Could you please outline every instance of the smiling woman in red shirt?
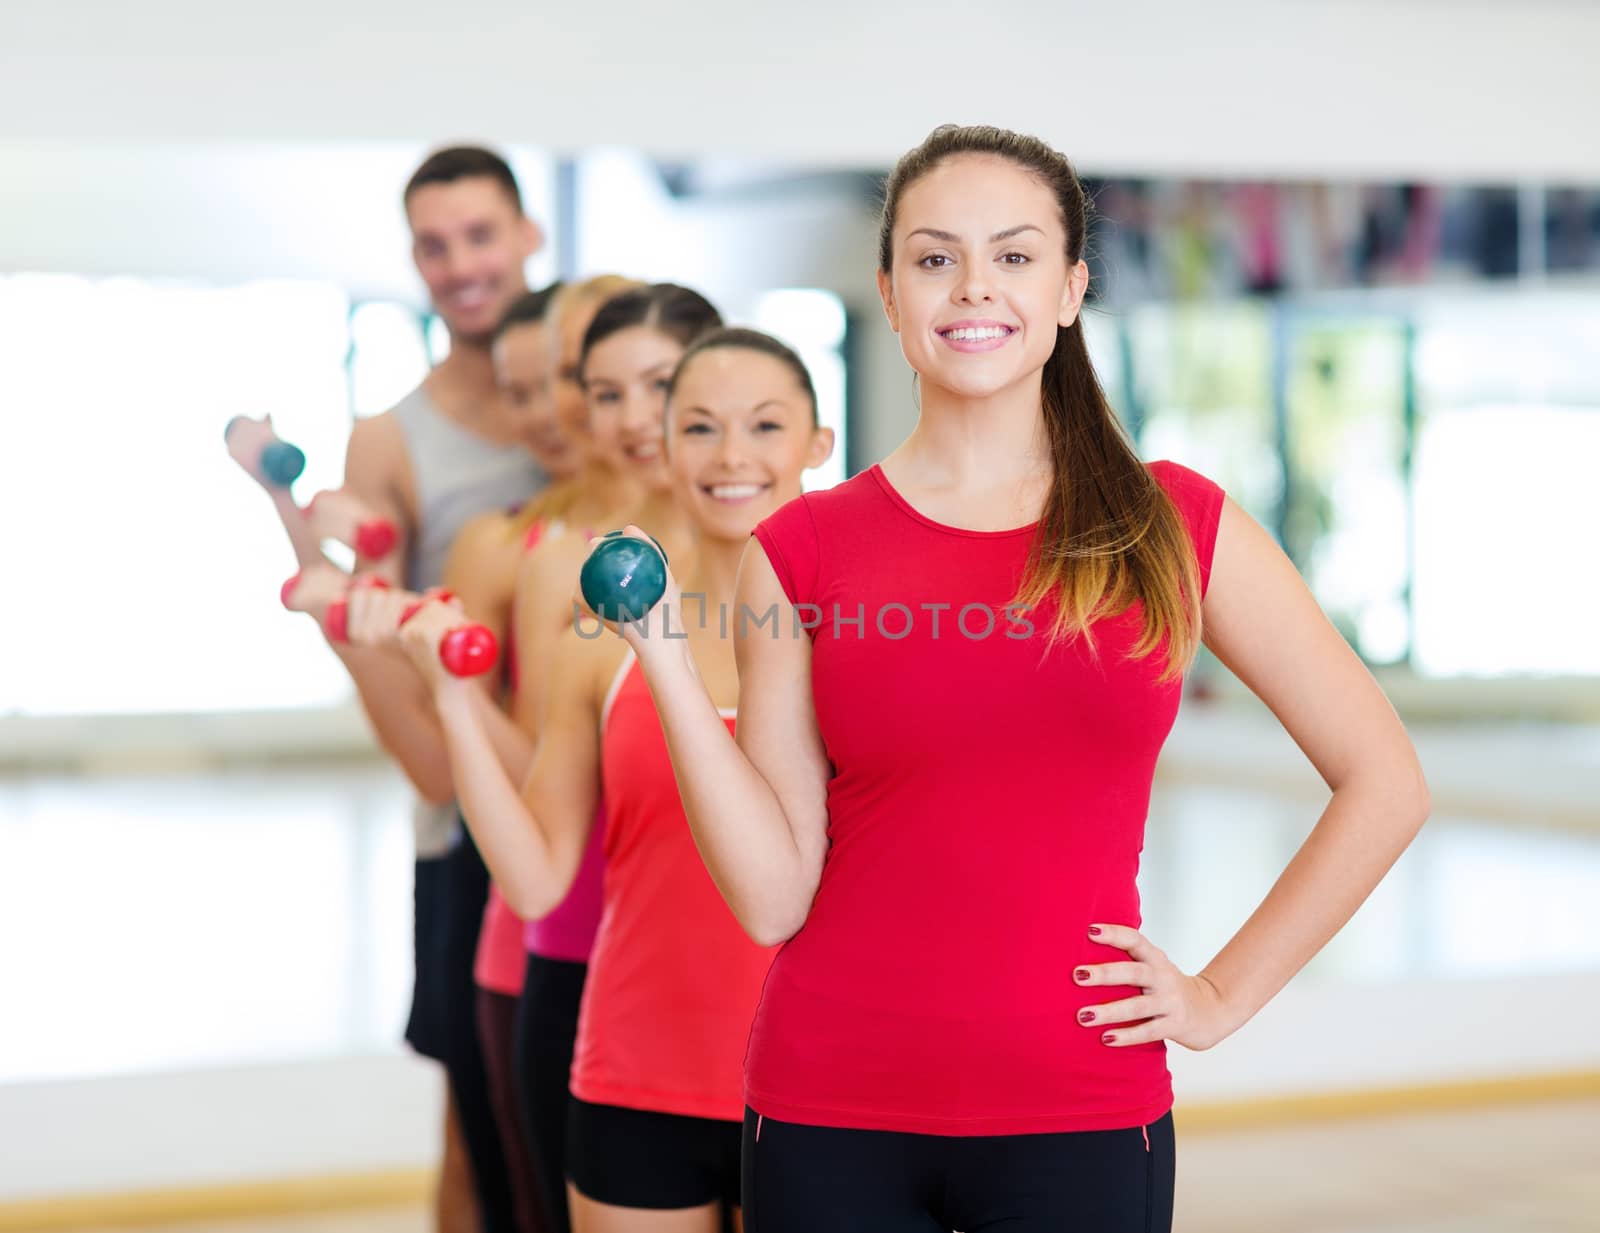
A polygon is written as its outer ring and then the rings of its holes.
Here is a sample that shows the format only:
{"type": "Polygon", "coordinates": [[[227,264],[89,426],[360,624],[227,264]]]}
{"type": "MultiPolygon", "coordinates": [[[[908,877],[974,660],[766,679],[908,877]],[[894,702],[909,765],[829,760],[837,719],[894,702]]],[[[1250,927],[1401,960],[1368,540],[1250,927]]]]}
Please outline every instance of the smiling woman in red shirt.
{"type": "MultiPolygon", "coordinates": [[[[942,127],[900,161],[887,184],[877,276],[886,314],[920,383],[920,419],[912,435],[880,464],[829,491],[804,495],[761,524],[741,566],[740,721],[736,741],[719,722],[681,645],[655,637],[635,643],[662,720],[693,835],[717,886],[754,941],[782,945],[764,988],[745,1058],[744,1210],[751,1233],[930,1233],[934,1230],[1126,1233],[1171,1229],[1174,1157],[1166,1041],[1205,1050],[1244,1024],[1349,918],[1413,837],[1428,811],[1426,789],[1410,740],[1381,692],[1271,539],[1203,475],[1173,463],[1142,463],[1123,434],[1090,366],[1081,323],[1088,202],[1067,160],[1039,140],[997,129],[942,127]],[[1184,974],[1142,932],[1136,882],[1154,766],[1179,706],[1183,677],[1201,640],[1276,713],[1334,791],[1326,812],[1264,903],[1201,973],[1184,974]]],[[[671,580],[654,621],[679,603],[671,580]]]]}
{"type": "MultiPolygon", "coordinates": [[[[510,904],[531,917],[568,892],[604,797],[604,907],[585,986],[571,1073],[572,1100],[566,1155],[576,1233],[717,1233],[725,1216],[738,1228],[744,1048],[772,952],[748,938],[708,875],[686,822],[662,728],[630,645],[593,627],[567,630],[553,660],[547,710],[534,763],[520,793],[489,748],[480,713],[458,682],[437,671],[436,641],[459,617],[436,606],[423,610],[404,632],[416,663],[431,679],[465,816],[510,904]]],[[[714,330],[699,336],[676,363],[667,408],[665,451],[638,451],[657,462],[692,533],[688,580],[701,597],[673,640],[694,662],[712,720],[727,737],[734,724],[738,682],[731,635],[720,615],[730,610],[740,558],[756,524],[800,492],[802,471],[827,459],[833,434],[818,426],[810,378],[800,360],[779,342],[749,330],[714,330]]]]}

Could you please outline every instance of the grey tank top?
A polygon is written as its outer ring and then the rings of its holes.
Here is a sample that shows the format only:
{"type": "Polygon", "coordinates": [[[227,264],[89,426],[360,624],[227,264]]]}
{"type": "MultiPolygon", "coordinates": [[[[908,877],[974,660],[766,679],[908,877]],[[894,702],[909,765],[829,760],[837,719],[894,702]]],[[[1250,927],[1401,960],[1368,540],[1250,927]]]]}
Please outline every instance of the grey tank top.
{"type": "MultiPolygon", "coordinates": [[[[481,440],[448,418],[420,385],[391,411],[403,432],[416,490],[417,531],[406,565],[407,588],[418,591],[441,583],[451,546],[466,523],[485,512],[510,509],[528,500],[546,485],[548,478],[520,445],[499,446],[481,440]]],[[[455,806],[433,806],[418,798],[412,815],[418,859],[442,856],[458,841],[460,835],[455,806]]]]}
{"type": "Polygon", "coordinates": [[[408,586],[415,591],[440,584],[451,545],[467,522],[486,512],[509,509],[528,500],[546,485],[547,478],[523,447],[501,446],[482,441],[447,417],[420,386],[395,406],[392,413],[403,431],[416,489],[418,532],[406,564],[408,586]]]}

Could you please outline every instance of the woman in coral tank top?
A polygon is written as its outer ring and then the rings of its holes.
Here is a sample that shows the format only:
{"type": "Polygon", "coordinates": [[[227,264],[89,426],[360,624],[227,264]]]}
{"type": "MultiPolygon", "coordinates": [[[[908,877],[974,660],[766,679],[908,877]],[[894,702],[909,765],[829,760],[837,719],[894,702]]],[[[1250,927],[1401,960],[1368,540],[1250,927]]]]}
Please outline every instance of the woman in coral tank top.
{"type": "MultiPolygon", "coordinates": [[[[604,797],[604,881],[601,925],[590,960],[571,1078],[572,1105],[567,1145],[573,1227],[580,1233],[714,1233],[739,1204],[743,1063],[752,1018],[772,953],[747,937],[706,871],[686,822],[663,733],[636,659],[637,633],[622,641],[591,623],[569,631],[555,657],[547,710],[532,770],[520,793],[495,757],[473,695],[437,668],[436,641],[459,617],[436,604],[407,624],[403,636],[434,690],[465,817],[511,907],[533,917],[567,891],[588,843],[598,802],[604,797]]],[[[694,533],[686,581],[697,598],[673,641],[695,673],[711,719],[726,737],[732,730],[738,682],[728,621],[738,563],[756,523],[799,493],[802,470],[826,460],[832,434],[817,427],[811,381],[799,359],[779,342],[749,330],[715,330],[692,344],[676,367],[667,406],[665,461],[673,492],[694,533]]]]}
{"type": "MultiPolygon", "coordinates": [[[[883,463],[826,492],[805,495],[762,523],[742,562],[740,606],[773,619],[746,627],[738,644],[742,707],[736,742],[718,722],[682,648],[656,637],[638,642],[697,844],[719,889],[754,941],[779,945],[752,1029],[745,1074],[744,1209],[751,1233],[1144,1232],[1171,1229],[1174,1153],[1166,1042],[1206,1050],[1245,1023],[1343,926],[1417,832],[1429,800],[1414,751],[1392,708],[1271,539],[1206,478],[1178,464],[1139,461],[1093,375],[1081,325],[1087,200],[1067,160],[1040,141],[999,129],[946,127],[903,158],[887,182],[877,277],[887,318],[919,380],[918,426],[883,463]],[[1141,930],[1136,881],[1154,765],[1178,709],[1183,677],[1201,640],[1276,713],[1334,791],[1320,822],[1260,908],[1200,973],[1181,972],[1141,930]]],[[[672,585],[651,619],[681,621],[672,585]]]]}

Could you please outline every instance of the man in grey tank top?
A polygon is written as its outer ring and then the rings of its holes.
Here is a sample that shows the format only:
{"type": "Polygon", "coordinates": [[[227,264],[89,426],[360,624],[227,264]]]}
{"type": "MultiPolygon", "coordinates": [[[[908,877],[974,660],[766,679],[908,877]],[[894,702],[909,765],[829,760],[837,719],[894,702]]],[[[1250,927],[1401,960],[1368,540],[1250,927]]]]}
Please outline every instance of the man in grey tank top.
{"type": "MultiPolygon", "coordinates": [[[[490,353],[493,331],[511,303],[526,292],[525,262],[544,242],[540,228],[524,212],[515,176],[499,155],[473,146],[437,150],[415,171],[403,194],[416,268],[451,336],[450,354],[393,409],[354,424],[347,450],[344,488],[396,523],[401,542],[378,571],[414,590],[440,584],[450,546],[465,523],[479,514],[523,503],[547,482],[519,437],[515,418],[497,393],[490,353]]],[[[496,1132],[474,1020],[473,959],[487,891],[487,873],[458,818],[446,751],[441,742],[419,743],[419,725],[406,719],[408,710],[433,706],[410,667],[381,652],[342,645],[332,647],[349,671],[377,739],[405,770],[416,789],[416,983],[407,1039],[418,1052],[443,1062],[448,1077],[449,1103],[437,1215],[439,1233],[511,1233],[514,1221],[504,1162],[496,1132]]],[[[300,518],[277,502],[302,568],[324,559],[300,518]]]]}

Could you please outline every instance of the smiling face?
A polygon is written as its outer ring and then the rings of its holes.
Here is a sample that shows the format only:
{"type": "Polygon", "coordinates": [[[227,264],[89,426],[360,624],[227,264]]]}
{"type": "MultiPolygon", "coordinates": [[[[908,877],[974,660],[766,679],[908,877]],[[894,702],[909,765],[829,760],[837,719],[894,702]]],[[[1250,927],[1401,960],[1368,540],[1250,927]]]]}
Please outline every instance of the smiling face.
{"type": "Polygon", "coordinates": [[[497,386],[515,421],[519,434],[543,469],[555,480],[574,475],[584,456],[578,442],[563,428],[556,414],[552,376],[555,356],[544,323],[530,322],[507,327],[496,340],[491,352],[497,386]]]}
{"type": "Polygon", "coordinates": [[[620,329],[592,345],[584,361],[582,374],[591,434],[596,443],[612,441],[622,468],[650,491],[664,491],[670,483],[663,450],[663,422],[667,392],[673,372],[685,349],[681,343],[651,326],[641,325],[620,329]]]}
{"type": "Polygon", "coordinates": [[[524,265],[543,240],[537,227],[520,210],[503,185],[488,176],[468,176],[447,183],[428,183],[412,191],[405,206],[413,237],[413,259],[435,307],[457,339],[485,343],[513,300],[526,291],[524,265]]]}
{"type": "Polygon", "coordinates": [[[983,398],[1038,377],[1056,344],[1056,329],[1076,320],[1089,275],[1083,261],[1068,264],[1066,235],[1059,202],[1040,179],[1005,157],[963,153],[946,159],[905,188],[897,204],[892,235],[892,268],[877,275],[885,312],[907,359],[924,384],[967,398],[983,398]]]}
{"type": "Polygon", "coordinates": [[[675,495],[705,537],[743,542],[759,522],[801,492],[801,473],[824,462],[833,450],[833,432],[816,426],[814,408],[793,371],[778,358],[742,347],[719,345],[696,354],[678,376],[669,414],[669,465],[675,495]]]}
{"type": "Polygon", "coordinates": [[[611,435],[603,439],[596,436],[591,421],[580,370],[583,338],[601,303],[578,301],[553,318],[545,330],[551,347],[552,380],[551,399],[553,415],[562,432],[578,444],[587,462],[608,467],[619,466],[614,423],[609,425],[611,435]]]}

